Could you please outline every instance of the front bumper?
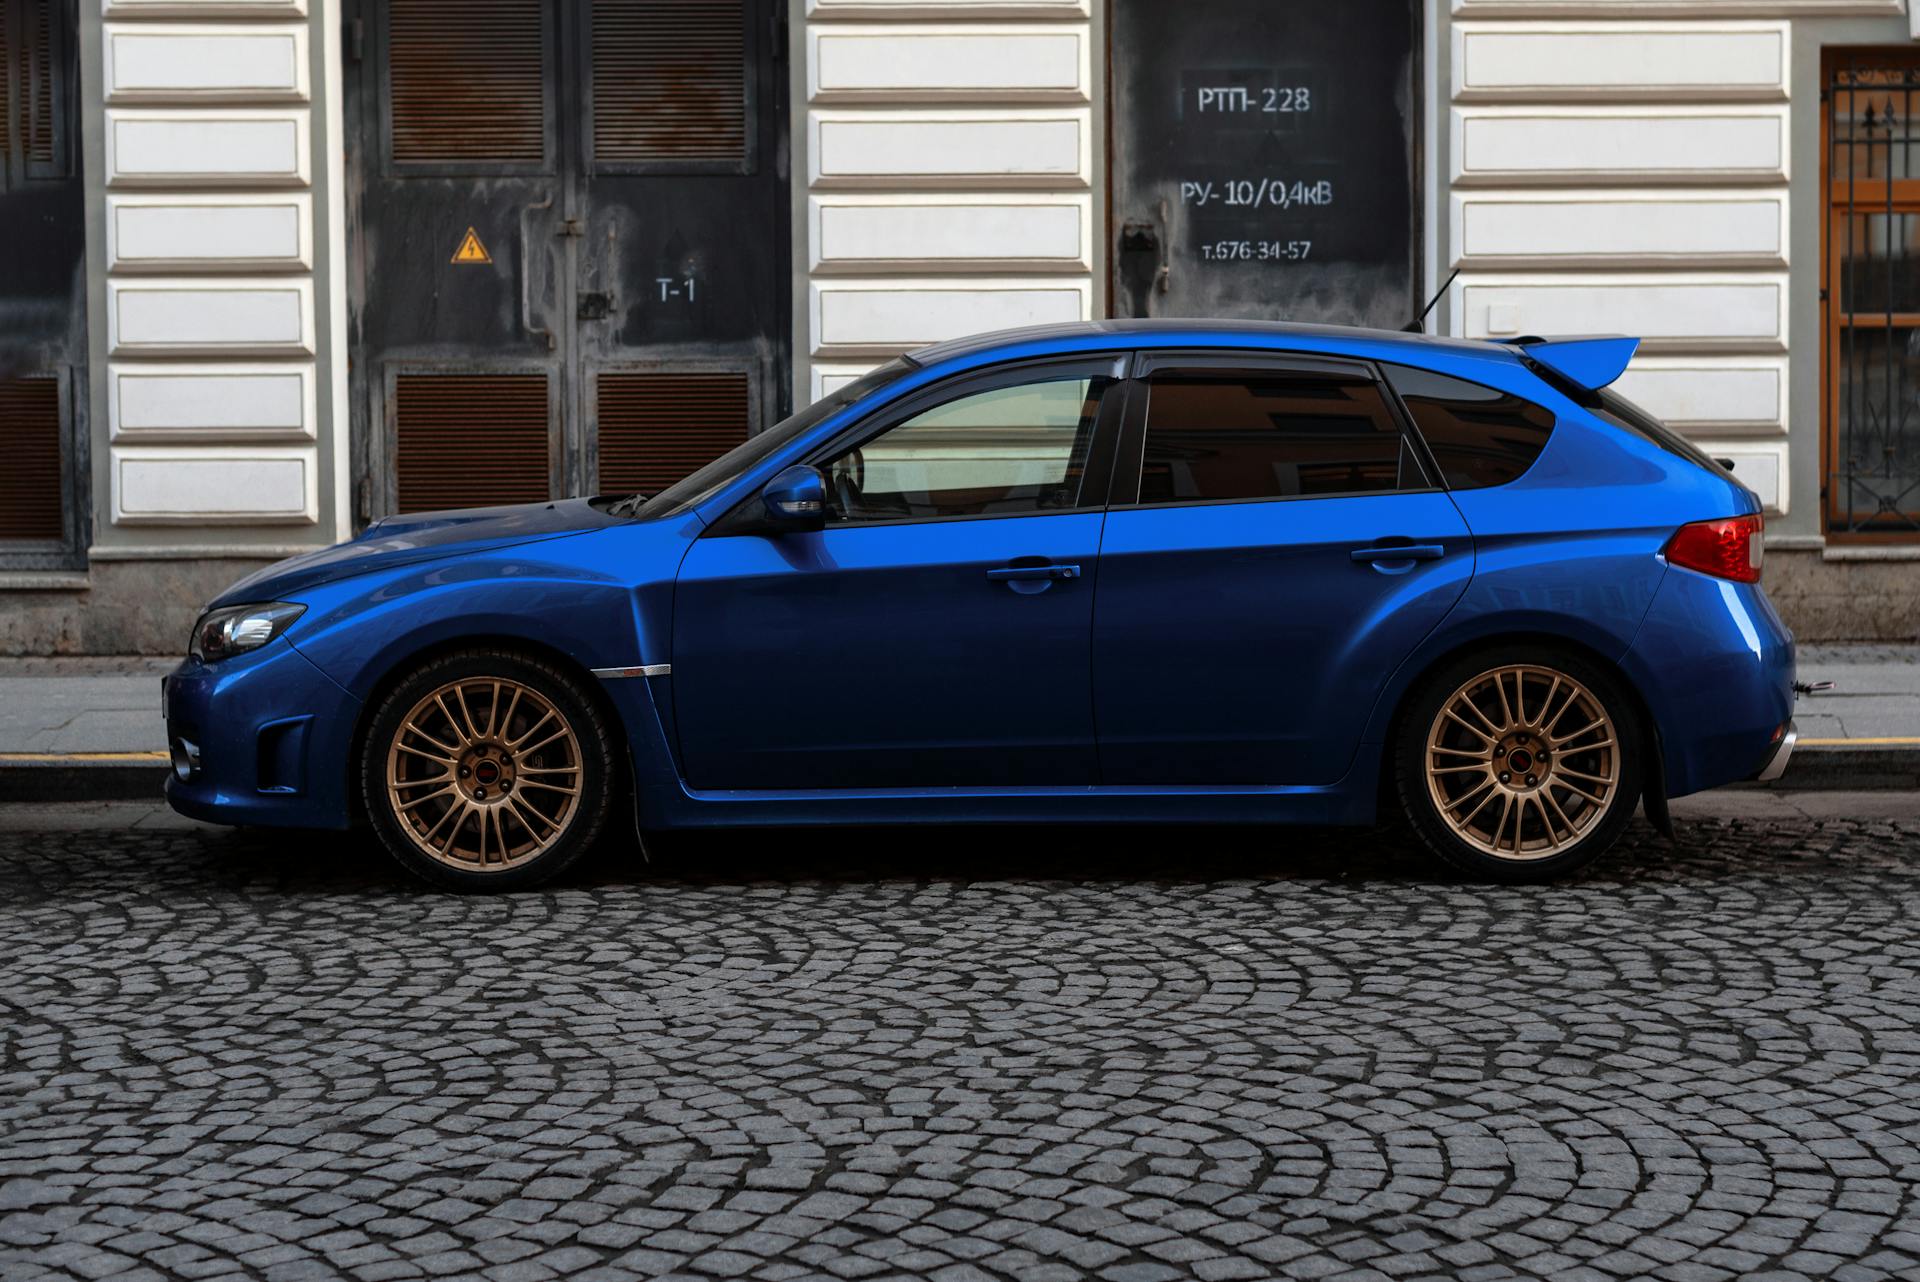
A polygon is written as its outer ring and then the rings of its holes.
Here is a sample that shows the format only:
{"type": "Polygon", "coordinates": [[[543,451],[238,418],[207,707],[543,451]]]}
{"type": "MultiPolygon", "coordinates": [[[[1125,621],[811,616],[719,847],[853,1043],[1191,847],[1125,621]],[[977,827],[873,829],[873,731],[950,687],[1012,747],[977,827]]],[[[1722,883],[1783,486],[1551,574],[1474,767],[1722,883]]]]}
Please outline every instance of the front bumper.
{"type": "Polygon", "coordinates": [[[189,659],[164,680],[163,697],[169,744],[177,766],[166,779],[165,794],[175,811],[211,823],[342,829],[350,824],[349,761],[362,705],[281,638],[253,652],[210,665],[189,659]]]}
{"type": "Polygon", "coordinates": [[[1789,719],[1779,742],[1770,757],[1754,778],[1759,782],[1772,782],[1781,778],[1785,773],[1797,743],[1797,725],[1789,719]]]}

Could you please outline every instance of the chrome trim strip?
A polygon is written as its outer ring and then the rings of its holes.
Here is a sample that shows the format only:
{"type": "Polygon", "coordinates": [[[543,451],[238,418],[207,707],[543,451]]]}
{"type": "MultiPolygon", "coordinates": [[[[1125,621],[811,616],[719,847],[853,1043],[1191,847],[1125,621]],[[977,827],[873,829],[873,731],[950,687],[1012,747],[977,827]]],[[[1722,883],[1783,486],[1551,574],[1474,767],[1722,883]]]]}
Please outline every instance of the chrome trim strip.
{"type": "Polygon", "coordinates": [[[1767,764],[1755,778],[1760,782],[1770,782],[1778,780],[1785,772],[1797,742],[1797,726],[1790,720],[1786,730],[1774,754],[1767,764]]]}
{"type": "Polygon", "coordinates": [[[592,668],[592,674],[603,679],[665,676],[671,673],[671,664],[663,663],[629,667],[592,668]]]}

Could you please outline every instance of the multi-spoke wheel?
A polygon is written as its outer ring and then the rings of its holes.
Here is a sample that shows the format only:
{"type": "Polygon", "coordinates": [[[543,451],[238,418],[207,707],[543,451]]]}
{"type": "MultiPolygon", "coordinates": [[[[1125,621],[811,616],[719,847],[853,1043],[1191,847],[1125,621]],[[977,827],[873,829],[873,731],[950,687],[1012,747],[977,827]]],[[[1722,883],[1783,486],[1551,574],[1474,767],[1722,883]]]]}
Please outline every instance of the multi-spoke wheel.
{"type": "Polygon", "coordinates": [[[572,677],[544,663],[507,652],[464,652],[433,661],[398,683],[376,713],[367,739],[363,784],[368,809],[387,847],[407,866],[430,879],[462,888],[501,888],[532,883],[554,875],[586,849],[603,824],[609,807],[611,746],[604,720],[572,677]]]}
{"type": "Polygon", "coordinates": [[[1528,647],[1469,657],[1432,676],[1416,693],[1402,722],[1398,777],[1402,799],[1417,832],[1444,857],[1467,870],[1505,880],[1542,880],[1584,864],[1609,847],[1630,818],[1639,795],[1639,731],[1633,710],[1611,675],[1576,657],[1528,647]]]}

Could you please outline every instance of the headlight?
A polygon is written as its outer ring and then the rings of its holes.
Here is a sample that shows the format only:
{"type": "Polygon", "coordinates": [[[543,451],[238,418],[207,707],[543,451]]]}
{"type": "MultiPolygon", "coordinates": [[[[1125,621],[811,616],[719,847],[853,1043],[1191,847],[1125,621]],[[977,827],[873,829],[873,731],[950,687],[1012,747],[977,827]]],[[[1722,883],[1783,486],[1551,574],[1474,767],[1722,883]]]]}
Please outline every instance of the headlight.
{"type": "Polygon", "coordinates": [[[223,608],[209,612],[197,622],[189,647],[189,657],[204,662],[213,662],[261,647],[283,633],[305,610],[305,605],[287,603],[263,603],[223,608]]]}

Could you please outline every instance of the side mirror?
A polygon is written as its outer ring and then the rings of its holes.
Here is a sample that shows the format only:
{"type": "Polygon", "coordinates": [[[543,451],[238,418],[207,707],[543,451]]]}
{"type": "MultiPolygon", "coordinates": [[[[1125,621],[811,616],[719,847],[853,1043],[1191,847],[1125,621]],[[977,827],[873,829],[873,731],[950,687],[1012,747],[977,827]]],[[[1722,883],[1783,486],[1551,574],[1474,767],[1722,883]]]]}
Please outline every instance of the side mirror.
{"type": "Polygon", "coordinates": [[[826,487],[824,478],[818,469],[808,465],[795,465],[780,472],[767,483],[761,493],[767,522],[782,531],[815,531],[824,528],[826,515],[826,487]]]}

